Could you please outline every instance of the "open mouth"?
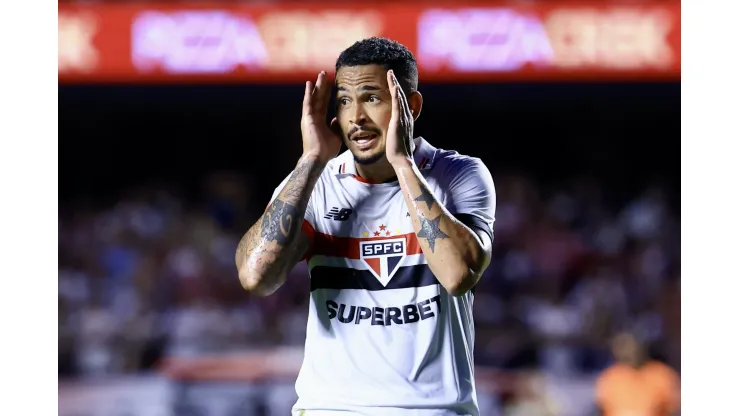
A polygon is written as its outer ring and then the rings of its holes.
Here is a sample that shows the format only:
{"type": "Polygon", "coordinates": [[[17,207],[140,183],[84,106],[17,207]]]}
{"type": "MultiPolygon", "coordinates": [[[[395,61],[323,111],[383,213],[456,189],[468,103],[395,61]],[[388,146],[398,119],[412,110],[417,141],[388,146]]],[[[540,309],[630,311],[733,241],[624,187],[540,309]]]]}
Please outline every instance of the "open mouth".
{"type": "Polygon", "coordinates": [[[377,135],[372,133],[364,133],[353,136],[352,140],[357,144],[358,148],[363,149],[371,147],[374,143],[377,138],[377,135]]]}

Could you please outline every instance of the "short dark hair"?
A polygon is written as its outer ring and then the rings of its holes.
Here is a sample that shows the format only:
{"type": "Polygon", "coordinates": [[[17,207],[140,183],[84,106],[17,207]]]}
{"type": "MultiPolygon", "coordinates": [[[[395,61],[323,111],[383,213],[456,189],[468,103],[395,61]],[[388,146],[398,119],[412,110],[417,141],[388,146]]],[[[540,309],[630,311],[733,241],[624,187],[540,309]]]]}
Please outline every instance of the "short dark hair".
{"type": "Polygon", "coordinates": [[[336,62],[336,71],[343,67],[348,67],[366,65],[382,65],[387,70],[393,70],[404,92],[408,94],[418,90],[418,71],[416,59],[408,48],[396,41],[385,38],[373,37],[358,41],[343,51],[339,56],[336,62]]]}

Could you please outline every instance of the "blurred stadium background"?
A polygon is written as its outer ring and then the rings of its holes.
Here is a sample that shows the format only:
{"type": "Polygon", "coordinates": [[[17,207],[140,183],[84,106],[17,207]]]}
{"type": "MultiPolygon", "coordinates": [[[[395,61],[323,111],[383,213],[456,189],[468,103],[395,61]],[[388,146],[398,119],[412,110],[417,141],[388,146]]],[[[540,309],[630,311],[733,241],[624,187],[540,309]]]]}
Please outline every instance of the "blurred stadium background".
{"type": "Polygon", "coordinates": [[[286,415],[294,399],[293,381],[301,361],[307,313],[308,281],[305,265],[296,266],[287,284],[270,298],[252,298],[239,285],[232,258],[237,241],[261,213],[274,187],[289,173],[301,151],[299,121],[303,82],[322,69],[332,70],[337,53],[357,39],[376,35],[394,38],[410,47],[420,63],[420,88],[426,100],[416,131],[436,146],[483,158],[493,175],[498,195],[494,258],[476,293],[476,364],[482,415],[548,414],[524,411],[533,403],[547,403],[551,415],[586,416],[594,412],[594,379],[612,362],[607,343],[617,330],[631,330],[649,346],[652,356],[680,371],[680,230],[679,225],[680,5],[678,1],[577,1],[363,2],[209,1],[178,2],[91,1],[59,2],[59,132],[61,136],[59,190],[59,414],[63,416],[286,415]]]}

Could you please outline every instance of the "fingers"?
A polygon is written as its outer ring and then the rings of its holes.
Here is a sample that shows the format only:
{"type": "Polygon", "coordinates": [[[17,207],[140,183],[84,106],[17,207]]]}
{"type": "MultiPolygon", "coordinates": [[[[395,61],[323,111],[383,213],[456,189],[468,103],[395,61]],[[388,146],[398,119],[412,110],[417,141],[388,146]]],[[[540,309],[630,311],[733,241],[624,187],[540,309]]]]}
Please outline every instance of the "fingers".
{"type": "Polygon", "coordinates": [[[387,75],[389,88],[391,96],[391,103],[392,107],[391,116],[391,123],[398,123],[399,119],[400,110],[400,105],[398,97],[397,89],[394,82],[394,77],[392,71],[388,71],[387,75]]]}
{"type": "Polygon", "coordinates": [[[331,84],[325,71],[321,71],[318,75],[315,83],[306,82],[303,103],[303,113],[307,115],[324,113],[328,110],[331,88],[331,84]]]}
{"type": "Polygon", "coordinates": [[[332,88],[332,83],[328,75],[323,70],[320,75],[322,79],[322,84],[320,90],[320,100],[322,114],[326,114],[328,110],[329,104],[332,88]]]}
{"type": "Polygon", "coordinates": [[[321,71],[318,75],[315,88],[313,94],[313,109],[319,114],[325,114],[328,109],[331,87],[328,77],[325,71],[321,71]]]}
{"type": "Polygon", "coordinates": [[[304,93],[302,110],[304,115],[307,115],[311,113],[311,106],[313,86],[311,82],[307,81],[305,85],[305,89],[304,93]]]}
{"type": "Polygon", "coordinates": [[[392,70],[388,70],[388,82],[391,89],[392,101],[392,116],[397,115],[397,120],[401,121],[404,125],[408,125],[413,119],[406,96],[392,70]]]}

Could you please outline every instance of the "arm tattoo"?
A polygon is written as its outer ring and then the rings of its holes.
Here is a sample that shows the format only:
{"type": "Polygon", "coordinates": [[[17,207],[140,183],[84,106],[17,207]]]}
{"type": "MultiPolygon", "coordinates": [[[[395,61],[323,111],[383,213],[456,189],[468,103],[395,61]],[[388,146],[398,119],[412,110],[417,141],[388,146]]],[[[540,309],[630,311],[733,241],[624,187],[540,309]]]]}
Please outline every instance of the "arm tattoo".
{"type": "Polygon", "coordinates": [[[317,180],[324,168],[324,164],[312,159],[302,159],[297,165],[284,187],[263,215],[261,220],[246,233],[238,244],[236,256],[237,267],[244,264],[248,257],[251,258],[251,269],[257,271],[257,276],[274,275],[296,263],[309,247],[310,243],[307,237],[303,236],[300,231],[308,202],[317,180]]]}
{"type": "Polygon", "coordinates": [[[436,202],[434,197],[425,186],[421,186],[421,193],[418,197],[414,199],[414,201],[427,203],[426,204],[429,211],[432,207],[435,202],[436,202]]]}
{"type": "Polygon", "coordinates": [[[442,217],[441,213],[437,218],[430,220],[426,219],[420,213],[418,216],[421,223],[421,228],[417,235],[419,237],[427,239],[430,248],[434,253],[436,241],[438,238],[443,239],[449,238],[449,236],[442,232],[439,227],[439,223],[442,217]]]}
{"type": "Polygon", "coordinates": [[[272,203],[262,218],[260,235],[264,242],[276,242],[280,247],[291,243],[301,226],[301,219],[305,213],[305,208],[312,192],[306,192],[306,184],[316,180],[323,170],[323,165],[305,161],[297,165],[279,196],[272,203]]]}
{"type": "Polygon", "coordinates": [[[323,165],[309,161],[302,161],[295,168],[284,188],[270,206],[262,217],[262,223],[260,229],[260,236],[264,242],[274,242],[281,246],[289,245],[301,227],[301,220],[306,210],[306,206],[311,196],[311,192],[307,192],[306,183],[314,183],[324,169],[323,165]]]}
{"type": "Polygon", "coordinates": [[[317,163],[313,163],[306,161],[297,165],[281,194],[281,199],[294,205],[299,205],[302,200],[308,201],[310,194],[304,195],[304,190],[306,182],[315,181],[320,175],[324,169],[324,165],[317,163]]]}
{"type": "Polygon", "coordinates": [[[271,205],[266,213],[262,216],[261,231],[261,236],[265,241],[276,242],[282,246],[287,244],[290,240],[298,223],[296,219],[300,214],[298,209],[292,205],[276,199],[271,205]]]}

